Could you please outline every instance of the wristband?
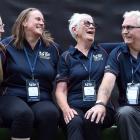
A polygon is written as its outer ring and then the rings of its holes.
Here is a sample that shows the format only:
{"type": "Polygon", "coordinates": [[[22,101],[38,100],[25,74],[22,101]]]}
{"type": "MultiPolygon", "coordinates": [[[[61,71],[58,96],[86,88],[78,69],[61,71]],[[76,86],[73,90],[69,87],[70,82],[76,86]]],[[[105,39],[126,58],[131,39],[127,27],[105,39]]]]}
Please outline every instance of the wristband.
{"type": "Polygon", "coordinates": [[[105,107],[107,106],[102,102],[96,102],[95,105],[101,105],[105,107]]]}

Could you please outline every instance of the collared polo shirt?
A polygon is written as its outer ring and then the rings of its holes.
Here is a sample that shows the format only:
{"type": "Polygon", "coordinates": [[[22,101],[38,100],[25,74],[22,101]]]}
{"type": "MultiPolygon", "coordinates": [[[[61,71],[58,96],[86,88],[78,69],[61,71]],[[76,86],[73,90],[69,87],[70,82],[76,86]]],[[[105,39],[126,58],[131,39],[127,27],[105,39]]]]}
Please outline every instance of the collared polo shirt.
{"type": "Polygon", "coordinates": [[[90,61],[90,57],[92,57],[91,65],[90,78],[90,79],[95,81],[96,88],[96,92],[97,91],[102,79],[104,72],[104,68],[107,60],[107,56],[108,56],[105,50],[99,46],[98,46],[95,44],[93,44],[89,51],[87,56],[86,56],[77,49],[73,47],[71,47],[65,52],[61,55],[60,60],[58,66],[58,72],[56,80],[58,82],[67,82],[68,88],[68,104],[74,107],[84,108],[85,107],[90,107],[94,105],[95,101],[83,101],[82,85],[82,81],[85,80],[89,80],[89,72],[86,71],[83,65],[84,64],[87,68],[89,70],[90,61]]]}
{"type": "MultiPolygon", "coordinates": [[[[3,94],[8,95],[16,96],[25,97],[27,96],[26,87],[26,80],[32,79],[32,76],[30,67],[26,57],[24,49],[17,49],[13,44],[13,39],[14,38],[10,37],[3,40],[2,40],[1,44],[5,47],[6,51],[4,54],[1,51],[2,62],[3,60],[3,65],[4,79],[2,83],[2,87],[4,88],[3,94]]],[[[41,100],[51,99],[51,93],[53,89],[53,82],[55,78],[56,74],[57,64],[59,58],[58,45],[56,44],[51,44],[47,47],[44,42],[40,39],[37,43],[34,49],[35,50],[32,50],[30,45],[29,44],[25,39],[23,42],[23,48],[25,47],[30,60],[32,65],[33,65],[35,58],[36,54],[37,55],[37,59],[34,71],[34,79],[38,79],[40,87],[40,92],[41,100]]]]}
{"type": "MultiPolygon", "coordinates": [[[[126,95],[127,83],[132,83],[132,80],[134,80],[134,83],[140,83],[140,54],[136,60],[130,53],[129,49],[127,45],[123,43],[124,44],[120,45],[113,50],[110,54],[108,59],[107,64],[105,68],[105,72],[109,72],[113,73],[117,78],[117,81],[120,95],[119,97],[119,101],[120,105],[122,105],[126,104],[127,98],[126,100],[126,95]],[[134,70],[134,74],[133,75],[133,71],[132,73],[133,69],[134,70]]],[[[139,102],[140,104],[140,100],[139,98],[139,102]]]]}

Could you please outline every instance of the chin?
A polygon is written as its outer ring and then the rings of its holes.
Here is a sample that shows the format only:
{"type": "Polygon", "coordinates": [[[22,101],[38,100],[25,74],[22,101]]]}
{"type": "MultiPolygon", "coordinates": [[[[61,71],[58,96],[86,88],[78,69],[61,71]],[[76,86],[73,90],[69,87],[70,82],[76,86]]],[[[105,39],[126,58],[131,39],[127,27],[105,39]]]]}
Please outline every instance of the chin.
{"type": "Polygon", "coordinates": [[[123,41],[127,44],[132,44],[132,40],[125,40],[123,41]]]}
{"type": "Polygon", "coordinates": [[[42,32],[38,32],[37,31],[36,36],[40,36],[38,37],[42,36],[42,32]]]}
{"type": "Polygon", "coordinates": [[[94,42],[94,38],[92,37],[93,38],[88,38],[88,41],[93,42],[94,42]]]}

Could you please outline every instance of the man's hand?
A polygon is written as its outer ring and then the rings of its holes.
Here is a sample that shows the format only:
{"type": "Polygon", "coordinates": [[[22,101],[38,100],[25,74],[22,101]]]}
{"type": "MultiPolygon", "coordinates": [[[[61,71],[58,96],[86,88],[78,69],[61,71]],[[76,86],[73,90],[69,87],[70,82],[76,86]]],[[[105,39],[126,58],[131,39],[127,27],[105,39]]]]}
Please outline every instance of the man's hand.
{"type": "Polygon", "coordinates": [[[78,115],[78,113],[76,112],[77,111],[71,108],[66,108],[63,112],[63,116],[66,124],[68,124],[72,119],[73,117],[74,119],[74,115],[78,115]]]}
{"type": "Polygon", "coordinates": [[[94,122],[99,123],[101,121],[102,124],[103,122],[106,114],[106,110],[105,106],[97,104],[97,105],[94,106],[86,112],[85,117],[87,119],[91,119],[91,122],[96,121],[94,122]]]}

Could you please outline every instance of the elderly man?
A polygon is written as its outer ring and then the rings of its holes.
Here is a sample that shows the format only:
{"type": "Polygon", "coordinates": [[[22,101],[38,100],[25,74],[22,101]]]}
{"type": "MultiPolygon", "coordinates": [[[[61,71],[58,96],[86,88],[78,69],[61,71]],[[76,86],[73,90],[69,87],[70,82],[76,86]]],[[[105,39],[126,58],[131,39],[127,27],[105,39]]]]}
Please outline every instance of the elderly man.
{"type": "Polygon", "coordinates": [[[111,95],[111,92],[114,86],[116,79],[117,79],[119,90],[120,91],[119,98],[120,107],[118,109],[116,113],[116,122],[122,140],[139,140],[140,138],[140,98],[139,94],[140,84],[140,11],[131,11],[129,12],[125,12],[124,16],[124,20],[122,24],[122,36],[124,40],[124,44],[119,46],[112,51],[110,55],[106,66],[105,71],[104,77],[98,92],[98,97],[96,103],[96,105],[86,112],[85,116],[87,119],[91,119],[91,121],[95,121],[97,123],[104,120],[104,118],[106,114],[106,107],[105,107],[111,95]]]}
{"type": "Polygon", "coordinates": [[[0,17],[0,41],[1,39],[2,33],[4,33],[4,24],[3,24],[1,16],[0,17]]]}

